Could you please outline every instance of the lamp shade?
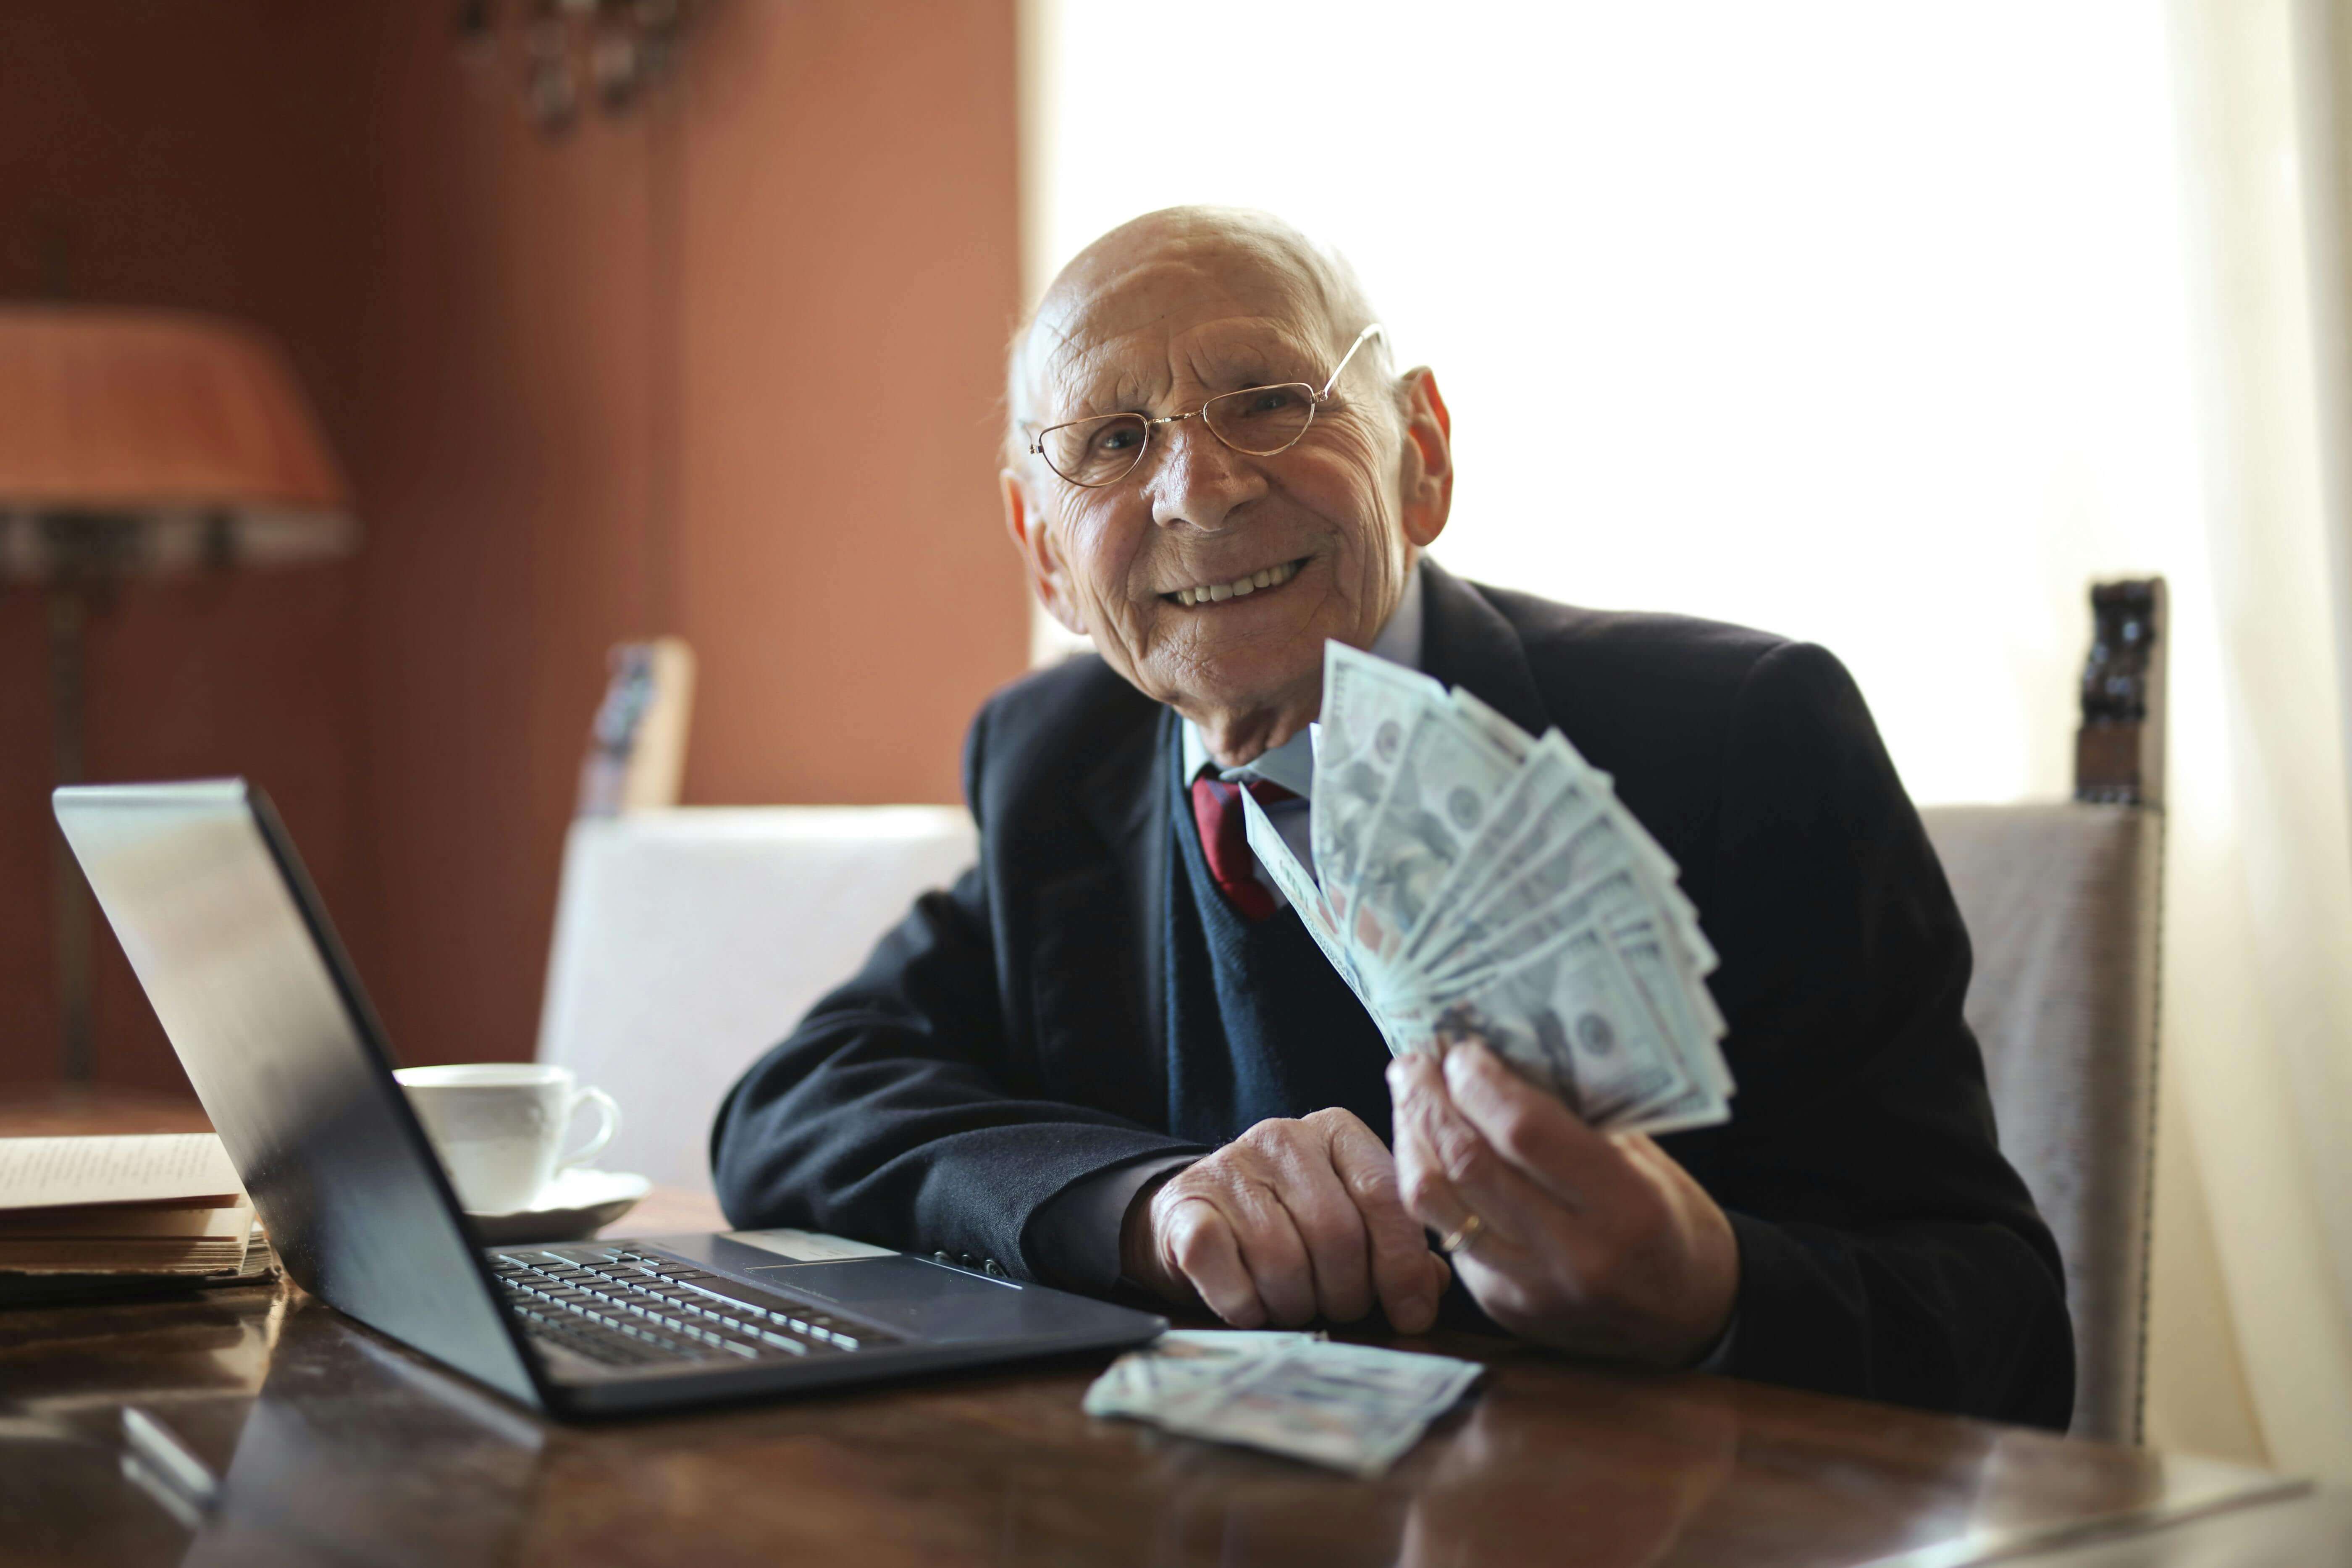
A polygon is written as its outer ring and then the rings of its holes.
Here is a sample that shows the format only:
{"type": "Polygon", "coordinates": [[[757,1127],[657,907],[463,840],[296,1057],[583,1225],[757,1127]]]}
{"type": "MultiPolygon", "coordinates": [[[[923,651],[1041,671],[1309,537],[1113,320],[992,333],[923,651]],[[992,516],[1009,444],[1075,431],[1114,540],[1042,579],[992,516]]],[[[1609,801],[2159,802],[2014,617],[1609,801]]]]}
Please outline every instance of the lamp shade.
{"type": "Polygon", "coordinates": [[[287,362],[265,336],[238,323],[182,312],[44,304],[0,306],[0,576],[48,577],[68,561],[87,570],[90,551],[73,536],[101,529],[109,534],[104,570],[119,574],[185,565],[289,563],[345,554],[358,542],[347,487],[287,362]]]}

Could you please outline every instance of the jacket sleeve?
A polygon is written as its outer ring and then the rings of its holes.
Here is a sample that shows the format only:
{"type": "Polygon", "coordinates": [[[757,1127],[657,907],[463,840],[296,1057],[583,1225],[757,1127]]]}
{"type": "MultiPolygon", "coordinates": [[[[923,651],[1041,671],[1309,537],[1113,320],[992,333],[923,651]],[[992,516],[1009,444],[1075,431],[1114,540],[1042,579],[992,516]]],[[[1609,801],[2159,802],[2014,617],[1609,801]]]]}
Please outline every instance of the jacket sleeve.
{"type": "Polygon", "coordinates": [[[1999,1150],[1979,1047],[1961,1016],[1972,962],[1967,933],[1936,856],[1847,672],[1822,648],[1788,643],[1763,656],[1747,677],[1729,727],[1709,924],[1725,960],[1715,979],[1739,1086],[1732,1121],[1706,1152],[1703,1178],[1731,1217],[1741,1260],[1734,1375],[2063,1429],[2073,1406],[2074,1351],[2057,1249],[2021,1179],[1999,1150]]]}
{"type": "MultiPolygon", "coordinates": [[[[921,1254],[942,1250],[1036,1279],[1036,1238],[1026,1234],[1035,1212],[1073,1182],[1143,1159],[1193,1148],[1108,1113],[1042,1097],[1006,1040],[984,864],[966,871],[950,889],[924,894],[850,981],[826,996],[733,1087],[719,1110],[710,1144],[717,1193],[730,1223],[745,1227],[795,1226],[845,1235],[921,1254]]],[[[988,715],[984,710],[966,742],[966,796],[979,814],[988,715]]]]}

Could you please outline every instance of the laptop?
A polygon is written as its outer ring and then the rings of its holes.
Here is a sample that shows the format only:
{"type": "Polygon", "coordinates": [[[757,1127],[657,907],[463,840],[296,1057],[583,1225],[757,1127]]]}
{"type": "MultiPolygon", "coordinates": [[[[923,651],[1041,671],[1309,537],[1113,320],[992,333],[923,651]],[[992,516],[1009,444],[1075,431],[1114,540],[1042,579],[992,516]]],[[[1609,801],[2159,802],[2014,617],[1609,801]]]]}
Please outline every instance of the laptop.
{"type": "Polygon", "coordinates": [[[706,1234],[538,1247],[482,1247],[397,1083],[386,1038],[281,823],[261,790],[233,781],[58,789],[55,815],[291,1277],[307,1290],[363,1323],[532,1407],[561,1417],[665,1409],[1142,1343],[1166,1328],[1165,1319],[948,1261],[786,1232],[706,1234]]]}

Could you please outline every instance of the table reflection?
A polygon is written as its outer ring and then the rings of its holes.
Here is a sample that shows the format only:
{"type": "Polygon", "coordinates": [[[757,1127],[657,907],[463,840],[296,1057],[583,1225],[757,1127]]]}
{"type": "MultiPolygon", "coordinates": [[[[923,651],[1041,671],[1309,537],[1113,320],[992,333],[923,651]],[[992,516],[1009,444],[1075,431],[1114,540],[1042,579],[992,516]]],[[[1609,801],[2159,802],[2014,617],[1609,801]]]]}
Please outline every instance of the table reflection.
{"type": "Polygon", "coordinates": [[[537,1420],[482,1390],[356,1331],[324,1305],[299,1296],[279,1328],[268,1370],[221,1480],[217,1505],[199,1521],[182,1561],[184,1568],[241,1568],[284,1558],[337,1563],[434,1563],[438,1568],[487,1568],[509,1561],[530,1507],[544,1430],[537,1420]]]}
{"type": "Polygon", "coordinates": [[[1408,1512],[1397,1561],[1406,1568],[1499,1562],[1547,1561],[1585,1568],[1643,1568],[1666,1559],[1691,1521],[1730,1479],[1738,1458],[1739,1425],[1732,1401],[1720,1386],[1696,1385],[1668,1397],[1599,1441],[1567,1442],[1538,1400],[1506,1395],[1480,1405],[1446,1443],[1408,1512]]]}
{"type": "Polygon", "coordinates": [[[1598,1568],[1854,1564],[1923,1547],[1939,1557],[2041,1540],[2052,1530],[2230,1504],[2279,1485],[2258,1472],[1709,1378],[1612,1373],[1493,1342],[1444,1341],[1435,1349],[1493,1358],[1483,1384],[1387,1476],[1372,1482],[1084,1414],[1079,1401],[1098,1361],[1009,1367],[673,1415],[576,1425],[551,1424],[289,1290],[0,1316],[0,1565],[226,1565],[285,1561],[444,1565],[827,1562],[878,1565],[1097,1563],[1166,1568],[1372,1564],[1434,1568],[1526,1563],[1598,1568]],[[178,1510],[123,1461],[122,1406],[148,1411],[219,1479],[211,1509],[178,1510]]]}
{"type": "Polygon", "coordinates": [[[162,1301],[102,1301],[0,1312],[0,1564],[64,1568],[81,1563],[169,1564],[179,1561],[187,1539],[187,1515],[159,1503],[125,1476],[120,1409],[131,1403],[153,1412],[209,1464],[225,1462],[271,1362],[285,1298],[267,1289],[245,1289],[162,1301]],[[121,1334],[139,1333],[139,1354],[120,1354],[121,1334]]]}
{"type": "MultiPolygon", "coordinates": [[[[1331,1563],[1436,1568],[1492,1563],[1540,1563],[1586,1568],[1641,1568],[1665,1559],[1691,1521],[1735,1471],[1740,1424],[1728,1386],[1694,1380],[1657,1384],[1603,1427],[1557,1392],[1489,1386],[1475,1393],[1386,1479],[1369,1484],[1301,1465],[1139,1428],[1134,1440],[1149,1457],[1142,1480],[1151,1510],[1147,1535],[1129,1560],[1167,1568],[1331,1563]]],[[[1045,1498],[1020,1500],[1011,1512],[1025,1528],[1010,1533],[998,1561],[1061,1560],[1074,1543],[1052,1529],[1063,1513],[1045,1498]]]]}

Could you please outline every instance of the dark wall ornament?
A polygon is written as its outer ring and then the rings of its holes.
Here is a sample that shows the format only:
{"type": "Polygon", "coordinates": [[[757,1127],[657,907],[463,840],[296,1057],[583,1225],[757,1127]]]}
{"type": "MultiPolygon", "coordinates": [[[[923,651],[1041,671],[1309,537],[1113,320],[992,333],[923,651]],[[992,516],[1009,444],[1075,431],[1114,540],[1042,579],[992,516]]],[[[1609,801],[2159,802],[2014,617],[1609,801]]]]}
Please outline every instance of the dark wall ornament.
{"type": "Polygon", "coordinates": [[[2081,717],[2076,752],[2076,798],[2085,801],[2158,805],[2164,796],[2164,653],[2159,642],[2167,629],[2165,581],[2155,578],[2098,584],[2091,591],[2095,631],[2081,680],[2081,717]]]}
{"type": "Polygon", "coordinates": [[[460,58],[478,77],[490,83],[512,82],[535,125],[551,137],[566,133],[590,110],[614,117],[627,112],[670,68],[695,0],[458,0],[455,20],[460,58]]]}

